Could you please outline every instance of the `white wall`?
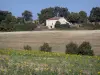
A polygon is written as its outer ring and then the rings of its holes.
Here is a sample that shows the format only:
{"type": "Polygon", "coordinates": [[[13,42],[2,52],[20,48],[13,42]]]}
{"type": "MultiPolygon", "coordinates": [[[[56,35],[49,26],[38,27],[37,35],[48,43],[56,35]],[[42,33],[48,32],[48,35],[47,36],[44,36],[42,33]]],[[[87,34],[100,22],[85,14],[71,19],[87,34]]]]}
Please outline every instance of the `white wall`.
{"type": "Polygon", "coordinates": [[[71,23],[67,21],[64,17],[63,17],[59,19],[59,22],[62,24],[66,24],[67,22],[70,26],[71,23]]]}
{"type": "Polygon", "coordinates": [[[62,24],[64,24],[68,23],[70,26],[71,23],[67,21],[64,17],[62,17],[58,20],[50,20],[46,20],[46,26],[50,29],[56,28],[55,27],[55,25],[57,21],[58,21],[62,24]]]}
{"type": "Polygon", "coordinates": [[[51,29],[55,28],[55,24],[57,20],[46,20],[46,26],[50,29],[51,29]]]}

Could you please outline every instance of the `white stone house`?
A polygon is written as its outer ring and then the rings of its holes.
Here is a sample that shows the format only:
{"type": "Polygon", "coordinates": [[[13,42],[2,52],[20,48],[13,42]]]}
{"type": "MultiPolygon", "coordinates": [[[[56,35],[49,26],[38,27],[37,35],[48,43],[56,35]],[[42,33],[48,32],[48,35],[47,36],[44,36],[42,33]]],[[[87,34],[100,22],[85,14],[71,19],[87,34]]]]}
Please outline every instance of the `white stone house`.
{"type": "Polygon", "coordinates": [[[58,21],[62,24],[64,24],[69,23],[67,24],[71,25],[71,23],[67,21],[64,17],[52,17],[54,18],[47,19],[46,22],[46,26],[50,29],[54,29],[55,27],[56,22],[58,21]]]}

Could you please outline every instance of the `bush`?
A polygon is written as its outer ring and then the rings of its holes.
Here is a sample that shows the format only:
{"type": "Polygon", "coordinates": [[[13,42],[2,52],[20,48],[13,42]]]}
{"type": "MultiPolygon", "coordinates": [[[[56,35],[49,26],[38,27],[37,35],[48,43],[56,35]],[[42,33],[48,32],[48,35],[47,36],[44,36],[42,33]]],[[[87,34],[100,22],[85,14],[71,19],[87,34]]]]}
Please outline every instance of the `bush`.
{"type": "Polygon", "coordinates": [[[43,46],[40,47],[40,51],[49,52],[51,52],[52,47],[51,46],[50,48],[48,43],[44,43],[43,46]]]}
{"type": "Polygon", "coordinates": [[[84,42],[79,46],[78,50],[78,54],[83,55],[94,55],[92,48],[89,42],[84,42]]]}
{"type": "Polygon", "coordinates": [[[14,31],[30,31],[34,30],[37,26],[35,24],[31,23],[27,23],[25,24],[16,24],[14,28],[14,31]]]}
{"type": "Polygon", "coordinates": [[[62,24],[58,21],[57,20],[55,25],[60,25],[62,24]]]}
{"type": "Polygon", "coordinates": [[[86,55],[94,55],[94,53],[91,46],[89,42],[83,42],[78,48],[78,45],[72,42],[70,43],[67,45],[66,44],[66,49],[65,53],[68,54],[73,54],[86,55]]]}
{"type": "Polygon", "coordinates": [[[32,50],[31,46],[27,45],[25,47],[24,45],[24,50],[32,50]]]}
{"type": "Polygon", "coordinates": [[[9,23],[11,24],[9,24],[4,23],[0,24],[0,31],[4,31],[9,32],[14,30],[14,24],[9,23]]]}
{"type": "Polygon", "coordinates": [[[88,23],[83,23],[82,26],[83,29],[94,30],[100,29],[100,24],[99,23],[91,24],[93,23],[87,24],[88,23]]]}
{"type": "Polygon", "coordinates": [[[62,24],[56,23],[55,26],[56,29],[65,29],[70,28],[69,24],[62,24]]]}
{"type": "Polygon", "coordinates": [[[68,54],[77,54],[78,52],[78,45],[72,42],[70,43],[67,45],[66,44],[66,49],[65,53],[68,54]]]}

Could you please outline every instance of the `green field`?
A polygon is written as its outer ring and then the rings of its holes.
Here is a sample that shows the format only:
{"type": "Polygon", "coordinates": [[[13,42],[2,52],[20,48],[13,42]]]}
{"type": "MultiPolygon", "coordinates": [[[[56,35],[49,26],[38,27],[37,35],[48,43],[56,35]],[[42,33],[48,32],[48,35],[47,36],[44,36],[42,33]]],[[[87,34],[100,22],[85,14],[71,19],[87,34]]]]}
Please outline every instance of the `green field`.
{"type": "Polygon", "coordinates": [[[8,49],[10,50],[0,50],[0,75],[99,75],[100,73],[100,57],[98,56],[84,56],[76,55],[72,55],[66,54],[68,55],[61,53],[51,53],[35,51],[30,51],[20,50],[22,51],[16,50],[12,50],[8,49]]]}

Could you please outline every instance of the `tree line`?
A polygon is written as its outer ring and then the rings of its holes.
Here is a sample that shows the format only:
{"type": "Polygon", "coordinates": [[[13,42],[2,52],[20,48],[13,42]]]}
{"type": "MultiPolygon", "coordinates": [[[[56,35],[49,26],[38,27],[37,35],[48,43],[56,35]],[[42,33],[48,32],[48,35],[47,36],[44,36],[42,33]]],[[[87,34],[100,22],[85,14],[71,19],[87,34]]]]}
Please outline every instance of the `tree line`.
{"type": "Polygon", "coordinates": [[[64,17],[65,18],[72,23],[82,23],[87,22],[88,19],[90,22],[100,22],[100,7],[93,7],[91,11],[90,10],[90,14],[88,17],[87,14],[85,11],[81,11],[77,13],[78,12],[71,12],[67,9],[69,8],[59,7],[48,7],[50,8],[42,9],[40,13],[38,13],[39,22],[42,23],[44,23],[46,19],[50,19],[49,18],[57,16],[58,17],[64,17]]]}
{"type": "MultiPolygon", "coordinates": [[[[44,23],[45,24],[46,19],[48,19],[56,16],[59,17],[63,17],[69,21],[69,22],[74,23],[87,23],[89,20],[89,22],[93,22],[97,23],[95,22],[100,22],[100,7],[95,7],[91,9],[90,14],[88,17],[87,14],[85,11],[75,12],[71,12],[67,9],[69,8],[61,7],[59,7],[55,6],[57,7],[52,7],[46,8],[41,10],[40,13],[36,14],[38,15],[38,19],[40,24],[44,23]]],[[[31,11],[25,10],[26,11],[22,12],[22,16],[18,17],[16,17],[13,15],[12,14],[10,11],[6,11],[0,10],[0,31],[17,31],[17,30],[21,31],[24,30],[22,31],[30,30],[34,30],[36,27],[37,26],[36,23],[33,23],[33,15],[31,11]]]]}

